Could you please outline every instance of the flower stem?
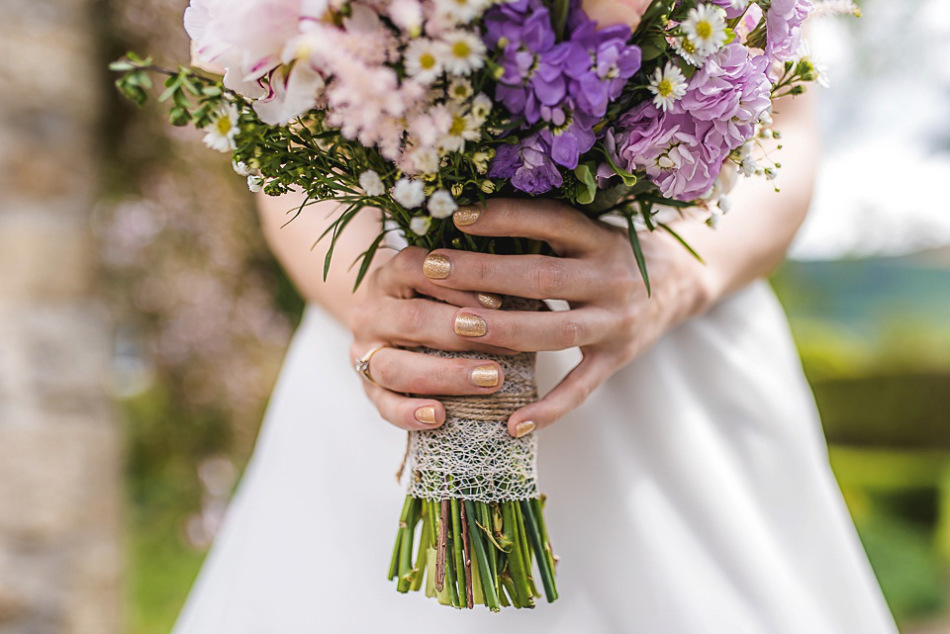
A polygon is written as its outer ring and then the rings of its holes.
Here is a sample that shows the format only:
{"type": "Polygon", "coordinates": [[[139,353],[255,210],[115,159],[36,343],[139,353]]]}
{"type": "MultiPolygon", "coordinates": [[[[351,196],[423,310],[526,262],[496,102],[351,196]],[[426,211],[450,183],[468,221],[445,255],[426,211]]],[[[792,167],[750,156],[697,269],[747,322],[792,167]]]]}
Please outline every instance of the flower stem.
{"type": "Polygon", "coordinates": [[[436,564],[436,570],[435,589],[440,592],[443,590],[445,577],[446,565],[447,535],[450,504],[448,498],[439,503],[440,512],[439,523],[438,540],[436,546],[437,555],[436,564]]]}
{"type": "Polygon", "coordinates": [[[465,576],[462,549],[461,524],[460,509],[458,500],[454,498],[450,501],[451,508],[452,530],[452,541],[456,579],[460,604],[462,603],[462,598],[466,596],[465,576]]]}
{"type": "Polygon", "coordinates": [[[554,602],[558,597],[556,586],[554,582],[554,574],[542,539],[541,532],[530,501],[522,500],[520,504],[523,512],[527,532],[533,546],[546,597],[549,603],[554,602]]]}
{"type": "Polygon", "coordinates": [[[496,611],[500,609],[495,586],[495,578],[486,553],[484,542],[476,523],[475,518],[476,512],[472,501],[464,500],[464,506],[469,528],[468,533],[470,541],[473,547],[482,583],[482,587],[485,603],[490,610],[496,611]]]}
{"type": "Polygon", "coordinates": [[[514,586],[516,602],[523,607],[533,607],[532,594],[528,585],[527,574],[524,564],[524,554],[516,521],[516,503],[507,501],[502,503],[502,509],[504,521],[504,533],[506,538],[512,542],[512,548],[507,557],[508,561],[511,580],[514,586]]]}
{"type": "Polygon", "coordinates": [[[462,547],[462,558],[464,570],[465,582],[465,591],[467,607],[471,610],[474,606],[471,564],[471,552],[467,519],[466,506],[463,501],[459,500],[459,520],[461,525],[462,547]]]}

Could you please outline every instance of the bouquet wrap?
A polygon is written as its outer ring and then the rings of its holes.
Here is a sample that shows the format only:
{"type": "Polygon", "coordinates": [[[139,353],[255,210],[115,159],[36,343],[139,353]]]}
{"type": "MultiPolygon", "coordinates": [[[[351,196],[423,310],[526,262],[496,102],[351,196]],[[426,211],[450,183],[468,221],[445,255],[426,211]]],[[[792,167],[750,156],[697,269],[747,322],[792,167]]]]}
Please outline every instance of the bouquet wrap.
{"type": "MultiPolygon", "coordinates": [[[[536,461],[537,441],[534,433],[515,439],[507,431],[507,420],[514,411],[536,400],[538,395],[535,373],[536,353],[505,355],[468,352],[449,352],[425,348],[421,352],[445,358],[464,358],[495,361],[503,368],[504,383],[497,393],[484,396],[444,396],[439,398],[446,410],[446,421],[439,429],[409,432],[408,470],[410,475],[408,492],[412,497],[434,500],[461,498],[484,503],[539,498],[536,461]]],[[[506,298],[505,310],[540,310],[543,305],[540,301],[517,298],[506,298]]]]}

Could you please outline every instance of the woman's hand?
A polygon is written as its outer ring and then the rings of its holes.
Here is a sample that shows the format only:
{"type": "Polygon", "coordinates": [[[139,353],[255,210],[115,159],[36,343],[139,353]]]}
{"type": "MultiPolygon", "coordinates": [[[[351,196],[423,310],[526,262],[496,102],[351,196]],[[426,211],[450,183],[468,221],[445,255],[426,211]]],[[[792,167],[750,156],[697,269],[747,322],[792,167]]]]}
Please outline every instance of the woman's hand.
{"type": "Polygon", "coordinates": [[[567,300],[570,310],[551,312],[498,311],[472,302],[461,304],[451,317],[443,313],[436,317],[438,324],[453,324],[456,341],[520,351],[560,350],[579,346],[584,358],[547,396],[514,412],[508,421],[509,434],[519,436],[552,423],[582,403],[595,388],[680,321],[705,309],[710,301],[704,267],[670,236],[659,231],[640,238],[648,262],[653,296],[648,298],[625,230],[591,219],[562,203],[550,200],[490,199],[484,207],[469,207],[458,210],[453,219],[460,230],[477,236],[514,236],[546,241],[560,257],[533,255],[492,255],[441,249],[428,254],[421,267],[433,285],[443,292],[486,292],[530,298],[567,300]]]}
{"type": "MultiPolygon", "coordinates": [[[[552,423],[580,404],[599,385],[673,325],[706,306],[700,265],[668,236],[652,235],[641,239],[650,267],[653,296],[648,298],[625,231],[589,218],[564,204],[548,200],[491,199],[484,208],[464,208],[455,213],[455,223],[462,231],[481,236],[514,236],[546,241],[560,257],[534,255],[504,256],[441,249],[428,254],[417,248],[407,248],[369,276],[349,317],[355,340],[351,351],[355,359],[380,345],[410,347],[422,345],[445,350],[470,350],[500,353],[580,348],[584,358],[546,397],[515,412],[509,419],[508,430],[515,437],[552,423]],[[571,310],[552,312],[498,311],[498,295],[567,300],[571,310]]],[[[438,400],[408,397],[401,393],[442,395],[487,394],[497,391],[505,377],[497,362],[439,358],[387,347],[372,355],[370,374],[377,385],[367,382],[365,389],[385,419],[404,429],[429,429],[444,422],[444,409],[438,400]]]]}
{"type": "Polygon", "coordinates": [[[423,274],[426,251],[409,246],[367,276],[356,295],[349,311],[349,325],[354,334],[351,354],[354,359],[363,357],[379,346],[384,346],[371,355],[368,371],[372,381],[364,381],[364,388],[384,419],[403,429],[432,429],[445,421],[444,406],[435,399],[409,397],[404,394],[459,395],[482,395],[497,392],[505,379],[500,364],[489,360],[445,359],[394,347],[410,348],[420,346],[452,351],[470,350],[509,354],[511,350],[485,343],[461,338],[452,331],[455,314],[459,307],[473,308],[494,305],[500,299],[490,295],[463,291],[435,284],[423,274]]]}

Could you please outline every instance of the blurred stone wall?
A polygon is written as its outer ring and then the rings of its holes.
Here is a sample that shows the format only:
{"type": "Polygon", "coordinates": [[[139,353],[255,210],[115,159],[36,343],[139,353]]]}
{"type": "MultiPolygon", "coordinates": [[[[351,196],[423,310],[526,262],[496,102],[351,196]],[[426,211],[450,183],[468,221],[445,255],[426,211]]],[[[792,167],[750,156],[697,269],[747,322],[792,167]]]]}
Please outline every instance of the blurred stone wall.
{"type": "Polygon", "coordinates": [[[92,292],[96,263],[89,221],[100,181],[96,142],[102,84],[91,0],[3,0],[0,12],[0,250],[0,634],[41,634],[65,632],[108,634],[120,631],[120,447],[118,429],[106,394],[111,345],[106,313],[92,292]]]}

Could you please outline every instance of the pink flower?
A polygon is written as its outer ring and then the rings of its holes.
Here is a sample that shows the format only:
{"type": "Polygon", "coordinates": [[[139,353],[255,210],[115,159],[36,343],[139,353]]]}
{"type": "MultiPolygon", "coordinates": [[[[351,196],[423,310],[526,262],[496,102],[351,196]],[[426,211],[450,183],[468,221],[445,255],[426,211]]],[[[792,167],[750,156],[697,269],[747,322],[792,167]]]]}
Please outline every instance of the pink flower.
{"type": "Polygon", "coordinates": [[[597,22],[598,26],[602,29],[610,26],[623,24],[629,26],[633,31],[637,27],[643,14],[651,3],[651,0],[582,0],[582,8],[589,18],[597,22]]]}

